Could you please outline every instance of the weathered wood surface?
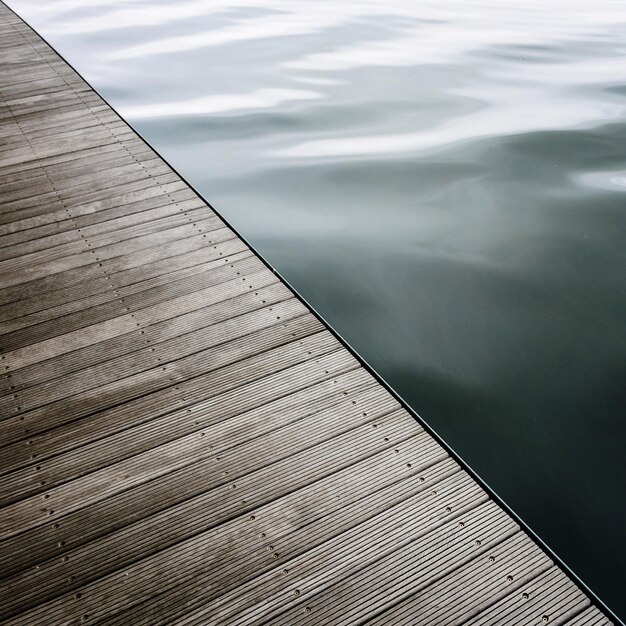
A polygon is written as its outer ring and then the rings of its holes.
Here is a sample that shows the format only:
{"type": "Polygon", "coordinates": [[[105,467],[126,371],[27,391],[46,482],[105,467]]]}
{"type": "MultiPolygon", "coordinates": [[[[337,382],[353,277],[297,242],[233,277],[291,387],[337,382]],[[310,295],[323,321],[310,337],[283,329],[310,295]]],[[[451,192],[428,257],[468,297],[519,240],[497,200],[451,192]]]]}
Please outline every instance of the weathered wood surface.
{"type": "Polygon", "coordinates": [[[4,5],[0,5],[0,272],[0,335],[2,375],[0,379],[0,606],[2,624],[369,624],[552,624],[598,626],[610,623],[587,598],[416,422],[194,192],[129,128],[58,55],[4,5]]]}

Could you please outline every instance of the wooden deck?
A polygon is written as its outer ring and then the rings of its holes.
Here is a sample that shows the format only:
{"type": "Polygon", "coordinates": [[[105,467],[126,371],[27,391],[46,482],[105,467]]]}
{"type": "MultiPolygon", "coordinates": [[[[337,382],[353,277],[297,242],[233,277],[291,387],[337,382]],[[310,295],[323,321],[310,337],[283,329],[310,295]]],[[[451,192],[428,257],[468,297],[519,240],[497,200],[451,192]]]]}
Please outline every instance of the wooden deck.
{"type": "Polygon", "coordinates": [[[0,623],[20,625],[93,624],[370,625],[536,625],[597,626],[611,623],[550,559],[227,226],[50,47],[0,3],[0,272],[0,335],[2,375],[0,379],[0,623]]]}

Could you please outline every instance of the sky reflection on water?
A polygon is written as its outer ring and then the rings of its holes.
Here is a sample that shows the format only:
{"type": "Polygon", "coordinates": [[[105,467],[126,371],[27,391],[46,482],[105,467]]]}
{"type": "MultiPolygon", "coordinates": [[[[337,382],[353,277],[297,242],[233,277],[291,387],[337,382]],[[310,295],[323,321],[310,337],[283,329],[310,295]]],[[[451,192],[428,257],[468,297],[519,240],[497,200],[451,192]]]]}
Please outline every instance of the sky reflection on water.
{"type": "Polygon", "coordinates": [[[353,0],[333,3],[251,0],[168,2],[161,0],[10,0],[10,4],[43,33],[189,180],[271,260],[326,318],[612,607],[626,617],[623,570],[626,559],[626,420],[626,282],[626,61],[626,5],[621,1],[418,2],[353,0]]]}

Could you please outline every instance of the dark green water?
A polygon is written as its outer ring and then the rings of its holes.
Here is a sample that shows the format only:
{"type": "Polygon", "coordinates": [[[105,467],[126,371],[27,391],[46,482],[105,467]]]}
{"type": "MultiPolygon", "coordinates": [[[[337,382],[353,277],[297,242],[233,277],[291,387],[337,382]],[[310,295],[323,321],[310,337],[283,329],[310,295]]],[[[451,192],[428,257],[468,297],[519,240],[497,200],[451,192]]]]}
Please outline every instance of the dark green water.
{"type": "Polygon", "coordinates": [[[13,0],[9,3],[43,33],[296,287],[339,332],[623,619],[626,615],[626,201],[626,3],[622,1],[488,2],[454,0],[431,2],[345,0],[339,3],[269,0],[163,1],[13,0]]]}

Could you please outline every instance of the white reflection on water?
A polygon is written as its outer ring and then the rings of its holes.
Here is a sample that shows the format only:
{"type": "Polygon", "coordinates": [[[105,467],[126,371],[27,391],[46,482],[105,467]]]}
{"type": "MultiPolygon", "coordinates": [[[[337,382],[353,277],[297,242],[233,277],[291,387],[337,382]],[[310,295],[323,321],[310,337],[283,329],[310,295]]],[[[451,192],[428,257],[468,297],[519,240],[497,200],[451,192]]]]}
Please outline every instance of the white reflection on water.
{"type": "Polygon", "coordinates": [[[193,2],[177,2],[170,5],[162,5],[154,6],[126,0],[118,0],[114,2],[107,0],[95,0],[91,2],[60,2],[52,3],[46,8],[48,13],[57,13],[74,8],[83,9],[90,7],[106,6],[108,8],[117,4],[121,6],[103,14],[99,12],[95,15],[86,16],[54,23],[51,27],[49,33],[56,35],[86,34],[87,33],[138,27],[148,27],[180,21],[195,17],[208,15],[212,10],[205,0],[197,0],[193,2]]]}
{"type": "Polygon", "coordinates": [[[135,120],[176,116],[205,115],[220,113],[232,115],[248,110],[255,110],[273,107],[291,101],[316,99],[322,97],[319,93],[309,91],[288,89],[260,89],[249,93],[216,95],[208,96],[182,101],[155,103],[145,105],[121,107],[120,112],[128,118],[135,120]]]}
{"type": "Polygon", "coordinates": [[[300,12],[290,12],[257,17],[250,19],[235,19],[235,24],[216,29],[175,37],[167,37],[136,46],[121,49],[111,53],[111,59],[123,59],[180,52],[250,40],[288,36],[290,37],[307,34],[333,26],[337,24],[336,15],[322,12],[314,14],[304,14],[300,12]]]}
{"type": "Polygon", "coordinates": [[[626,192],[626,171],[608,171],[604,172],[591,172],[575,175],[581,187],[593,186],[611,191],[619,191],[626,192]]]}
{"type": "MultiPolygon", "coordinates": [[[[364,23],[379,20],[384,39],[378,33],[347,45],[342,42],[311,52],[300,52],[298,46],[290,58],[279,60],[275,76],[266,76],[267,84],[249,93],[212,91],[211,95],[185,94],[177,100],[123,105],[120,110],[131,120],[165,117],[226,114],[279,107],[291,101],[333,98],[332,88],[346,83],[345,79],[331,78],[365,68],[446,65],[483,48],[485,40],[493,50],[502,45],[521,58],[529,51],[546,47],[557,50],[560,42],[600,37],[608,21],[613,20],[615,3],[592,8],[577,2],[556,3],[569,14],[565,21],[557,11],[546,12],[542,2],[526,2],[523,10],[494,2],[473,2],[473,10],[460,3],[395,3],[368,1],[323,5],[305,0],[297,2],[255,0],[207,2],[160,3],[135,2],[101,13],[80,11],[73,19],[69,9],[80,6],[71,2],[58,3],[58,22],[54,22],[54,8],[45,7],[51,33],[62,35],[139,27],[147,30],[138,44],[116,46],[107,53],[109,64],[150,57],[185,53],[255,40],[289,38],[337,29],[357,20],[364,23]],[[151,36],[148,28],[201,17],[209,20],[208,28],[190,30],[180,35],[151,36]],[[293,83],[310,84],[328,88],[326,93],[300,91],[293,83]]],[[[521,63],[512,77],[507,63],[495,57],[483,65],[480,78],[492,81],[488,100],[471,114],[462,109],[416,132],[404,127],[396,134],[387,131],[374,134],[360,127],[314,137],[293,135],[288,145],[268,147],[263,156],[271,159],[368,157],[428,151],[478,138],[565,128],[589,128],[624,115],[623,102],[601,102],[581,96],[572,102],[568,89],[573,79],[579,84],[609,84],[626,80],[626,65],[609,50],[603,58],[568,62],[568,58],[550,58],[541,62],[521,63]]],[[[448,86],[446,94],[481,102],[485,93],[475,88],[475,77],[470,74],[469,85],[448,86]]],[[[107,75],[93,75],[106,81],[107,75]]],[[[24,0],[25,6],[37,2],[24,0]]],[[[99,7],[97,1],[86,6],[99,7]]]]}
{"type": "Polygon", "coordinates": [[[511,87],[507,96],[514,98],[516,104],[512,105],[505,99],[498,99],[496,89],[491,92],[492,105],[476,113],[456,118],[418,133],[403,133],[395,135],[355,135],[303,142],[272,153],[272,157],[285,158],[317,158],[362,157],[387,155],[391,156],[406,152],[414,153],[447,147],[466,141],[497,136],[519,134],[541,130],[555,130],[573,128],[592,128],[608,121],[622,119],[626,111],[626,105],[619,103],[599,103],[592,101],[579,101],[574,105],[564,108],[559,100],[548,102],[538,94],[531,100],[528,92],[511,87]]]}
{"type": "MultiPolygon", "coordinates": [[[[125,4],[129,0],[59,0],[43,3],[36,0],[25,0],[19,3],[19,10],[22,15],[26,12],[31,11],[36,12],[38,19],[43,22],[50,20],[52,26],[49,32],[61,32],[67,29],[67,32],[76,32],[71,25],[76,23],[74,18],[71,12],[95,8],[104,11],[112,6],[125,4]],[[65,23],[61,26],[59,20],[61,20],[65,23]]],[[[12,6],[16,7],[17,3],[11,3],[12,6]]]]}

